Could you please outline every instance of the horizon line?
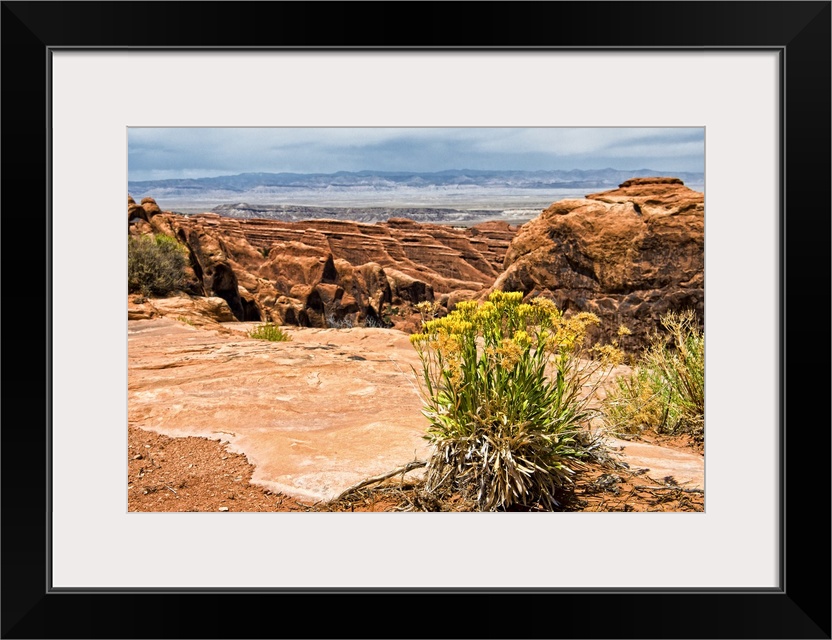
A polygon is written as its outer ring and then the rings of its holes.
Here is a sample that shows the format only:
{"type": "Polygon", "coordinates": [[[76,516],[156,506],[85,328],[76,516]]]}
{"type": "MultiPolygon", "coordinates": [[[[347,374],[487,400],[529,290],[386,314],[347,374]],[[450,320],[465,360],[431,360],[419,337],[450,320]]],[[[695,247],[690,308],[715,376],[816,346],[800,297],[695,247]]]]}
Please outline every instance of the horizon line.
{"type": "Polygon", "coordinates": [[[387,170],[377,169],[343,170],[324,172],[274,171],[245,171],[238,173],[170,178],[132,179],[128,178],[128,182],[154,182],[172,180],[196,180],[246,176],[247,175],[287,175],[310,176],[322,176],[342,174],[354,174],[369,173],[377,175],[388,174],[438,174],[450,172],[505,173],[532,173],[584,171],[649,172],[656,171],[656,177],[676,177],[672,174],[700,174],[704,177],[704,171],[695,171],[685,170],[660,172],[648,167],[633,169],[619,169],[612,167],[606,167],[598,169],[584,169],[575,167],[570,169],[489,169],[449,168],[431,171],[413,170],[387,170]]]}

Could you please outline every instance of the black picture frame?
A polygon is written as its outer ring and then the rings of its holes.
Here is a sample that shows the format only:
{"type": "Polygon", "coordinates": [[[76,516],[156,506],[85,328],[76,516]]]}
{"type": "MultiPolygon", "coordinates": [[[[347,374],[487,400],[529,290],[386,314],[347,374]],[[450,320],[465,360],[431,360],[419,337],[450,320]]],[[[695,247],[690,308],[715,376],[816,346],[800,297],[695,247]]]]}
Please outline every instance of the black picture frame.
{"type": "Polygon", "coordinates": [[[2,290],[5,294],[2,427],[2,563],[2,638],[488,637],[581,638],[830,638],[830,425],[829,402],[830,179],[830,2],[747,2],[300,3],[296,2],[2,2],[2,290]],[[63,48],[124,49],[135,47],[203,49],[264,47],[307,48],[622,49],[778,50],[782,74],[780,308],[782,549],[779,589],[725,590],[511,590],[314,590],[309,592],[100,590],[60,593],[50,589],[48,565],[50,460],[51,268],[50,216],[60,215],[50,198],[49,97],[50,51],[63,48]],[[375,16],[409,15],[380,32],[375,16]]]}

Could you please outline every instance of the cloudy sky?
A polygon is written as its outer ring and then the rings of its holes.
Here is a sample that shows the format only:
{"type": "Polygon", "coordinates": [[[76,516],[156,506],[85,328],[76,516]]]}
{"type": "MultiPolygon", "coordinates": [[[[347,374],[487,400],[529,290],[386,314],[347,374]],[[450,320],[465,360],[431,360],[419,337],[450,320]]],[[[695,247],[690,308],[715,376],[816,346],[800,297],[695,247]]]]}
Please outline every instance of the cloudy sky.
{"type": "Polygon", "coordinates": [[[653,169],[663,176],[685,171],[704,172],[704,128],[338,128],[130,128],[128,132],[129,180],[208,177],[253,172],[325,173],[366,170],[431,172],[452,169],[509,170],[602,169],[653,169]]]}

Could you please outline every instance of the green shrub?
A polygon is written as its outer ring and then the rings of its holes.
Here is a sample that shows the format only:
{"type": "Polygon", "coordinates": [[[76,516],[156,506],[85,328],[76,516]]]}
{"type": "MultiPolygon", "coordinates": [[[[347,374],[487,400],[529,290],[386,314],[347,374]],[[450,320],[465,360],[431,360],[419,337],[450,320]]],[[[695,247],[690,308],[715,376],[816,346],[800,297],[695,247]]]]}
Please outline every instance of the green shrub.
{"type": "Polygon", "coordinates": [[[421,378],[425,403],[423,412],[430,422],[426,437],[435,447],[427,466],[426,487],[428,492],[451,488],[476,501],[480,510],[493,511],[517,506],[555,508],[560,505],[557,497],[571,482],[575,470],[598,442],[587,442],[582,426],[592,417],[587,405],[591,397],[583,387],[591,375],[598,370],[602,362],[582,359],[587,328],[600,322],[594,314],[582,313],[567,319],[548,299],[538,298],[531,304],[522,304],[522,294],[495,292],[482,304],[475,301],[461,302],[448,316],[424,322],[421,332],[410,337],[422,363],[421,378]]]}
{"type": "Polygon", "coordinates": [[[163,234],[152,236],[128,236],[128,292],[133,293],[138,292],[145,296],[155,295],[163,296],[181,287],[184,281],[187,262],[187,249],[172,238],[163,234]]]}
{"type": "Polygon", "coordinates": [[[248,332],[249,337],[257,339],[278,342],[288,341],[292,340],[291,336],[280,327],[273,323],[267,323],[258,326],[248,332]]]}
{"type": "Polygon", "coordinates": [[[393,327],[393,316],[400,316],[400,308],[390,304],[386,304],[382,310],[381,319],[385,327],[393,327]]]}
{"type": "Polygon", "coordinates": [[[667,334],[655,336],[630,375],[617,378],[616,386],[604,402],[604,412],[609,431],[621,434],[638,434],[645,430],[651,430],[661,434],[687,433],[700,441],[704,439],[704,337],[694,312],[689,310],[681,312],[671,312],[661,318],[661,323],[667,334]]]}

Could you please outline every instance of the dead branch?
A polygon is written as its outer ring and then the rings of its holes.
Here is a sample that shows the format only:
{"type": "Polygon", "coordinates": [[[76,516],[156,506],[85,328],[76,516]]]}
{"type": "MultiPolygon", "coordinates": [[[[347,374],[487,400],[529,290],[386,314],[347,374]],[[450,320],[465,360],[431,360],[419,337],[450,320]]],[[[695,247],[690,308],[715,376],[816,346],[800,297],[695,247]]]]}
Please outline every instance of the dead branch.
{"type": "Polygon", "coordinates": [[[655,486],[639,485],[635,485],[633,489],[642,490],[659,490],[678,491],[686,493],[691,493],[704,494],[704,490],[696,488],[685,488],[678,486],[655,486]]]}
{"type": "Polygon", "coordinates": [[[377,483],[398,475],[403,475],[414,469],[427,466],[427,461],[422,461],[416,460],[410,462],[403,466],[381,475],[364,480],[350,487],[337,496],[332,502],[336,502],[341,500],[348,494],[371,484],[377,483]]]}

